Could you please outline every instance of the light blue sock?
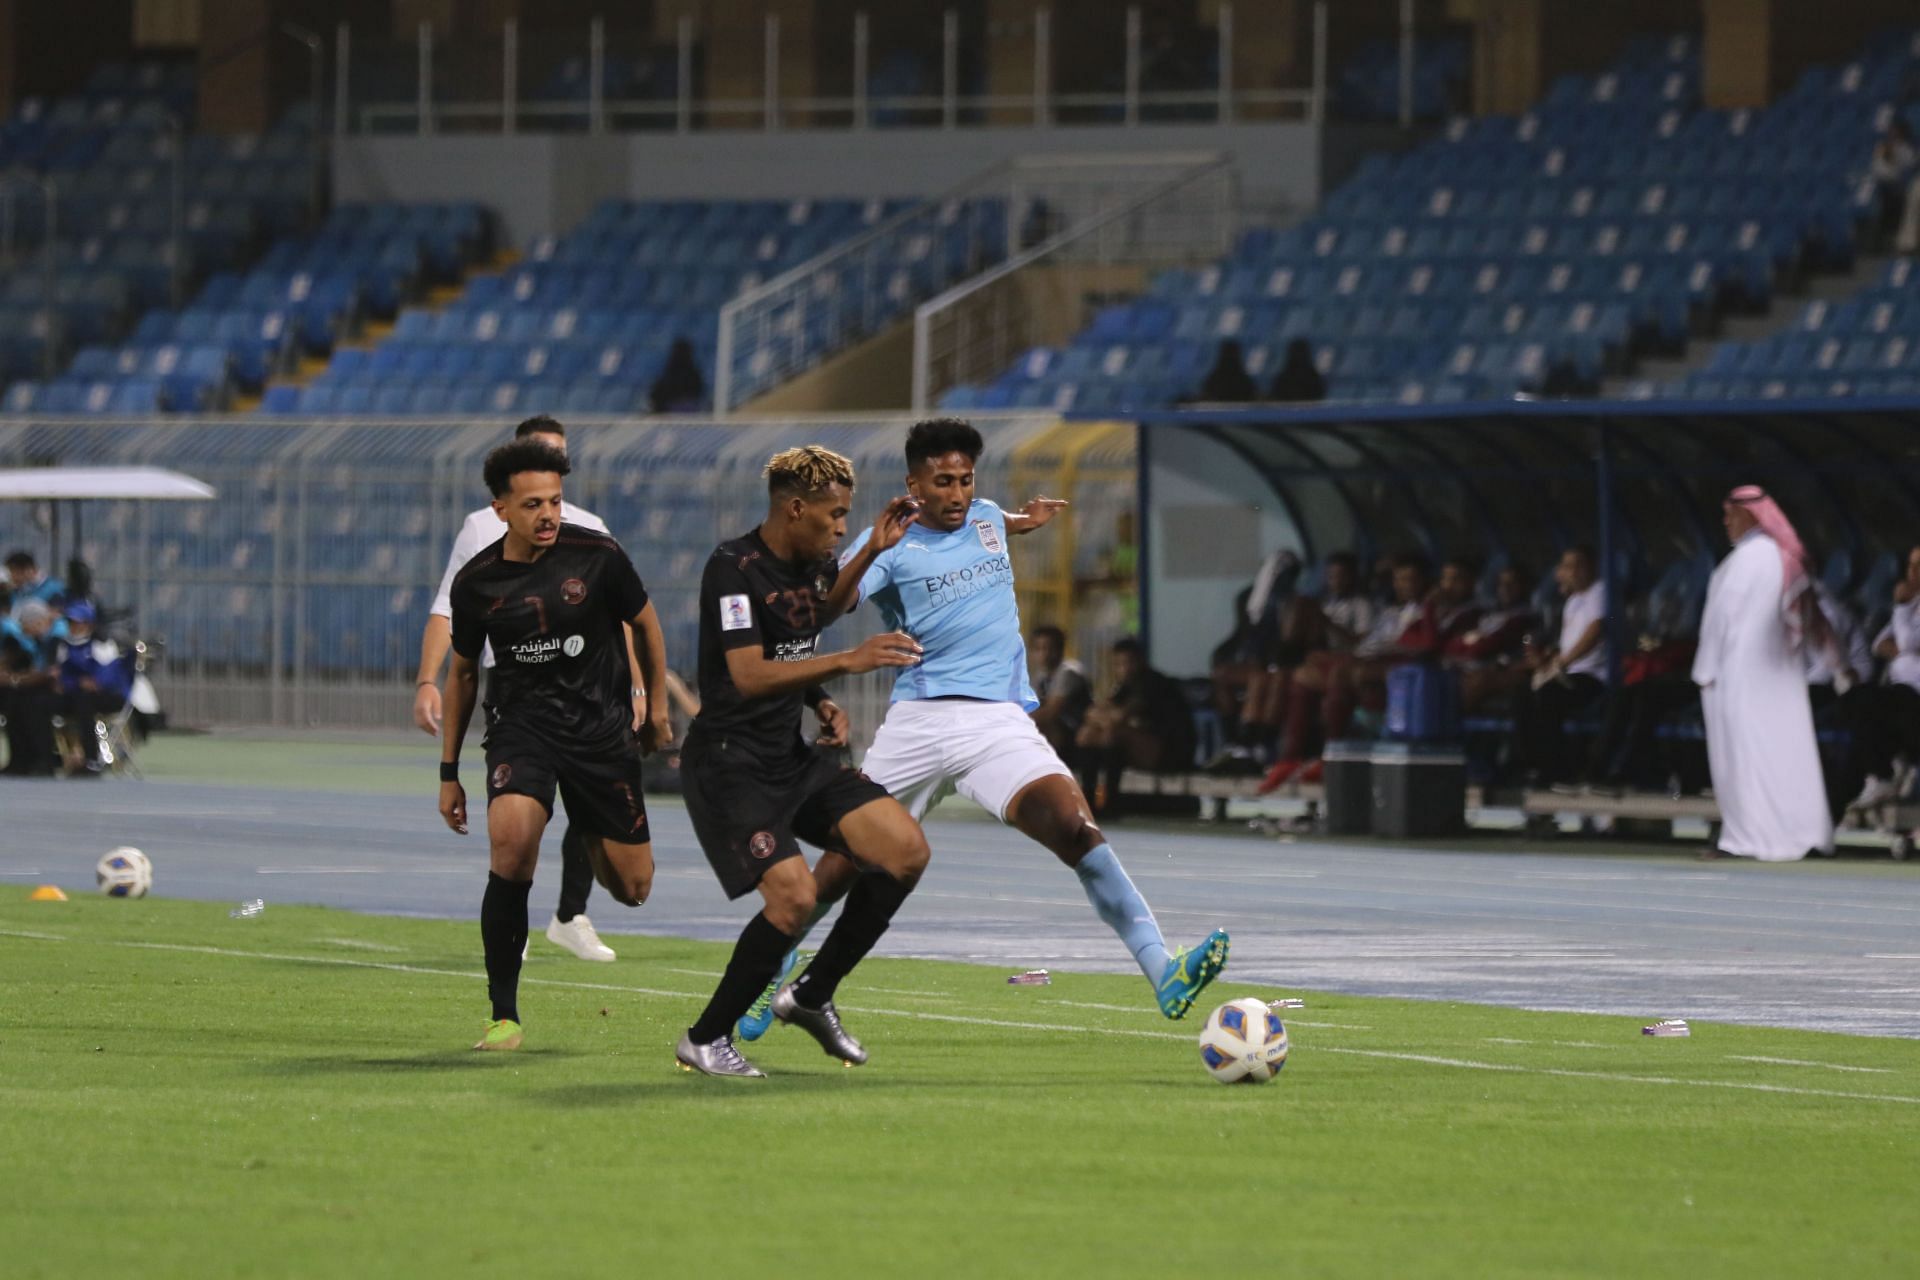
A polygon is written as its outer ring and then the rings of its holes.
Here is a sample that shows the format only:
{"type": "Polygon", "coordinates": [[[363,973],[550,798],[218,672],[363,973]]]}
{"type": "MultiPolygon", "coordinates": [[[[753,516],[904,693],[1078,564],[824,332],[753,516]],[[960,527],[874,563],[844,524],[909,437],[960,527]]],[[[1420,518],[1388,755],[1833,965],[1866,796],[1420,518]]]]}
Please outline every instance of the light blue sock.
{"type": "Polygon", "coordinates": [[[1159,984],[1170,958],[1163,936],[1148,905],[1131,881],[1110,845],[1104,843],[1086,854],[1074,868],[1090,901],[1101,919],[1111,927],[1126,945],[1150,983],[1159,984]]]}

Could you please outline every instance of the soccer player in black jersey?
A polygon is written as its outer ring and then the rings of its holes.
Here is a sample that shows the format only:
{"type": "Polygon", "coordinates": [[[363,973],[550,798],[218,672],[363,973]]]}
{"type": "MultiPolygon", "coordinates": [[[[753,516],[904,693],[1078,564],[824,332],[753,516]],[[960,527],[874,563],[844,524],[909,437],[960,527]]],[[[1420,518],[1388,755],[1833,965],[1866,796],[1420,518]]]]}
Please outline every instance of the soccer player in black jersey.
{"type": "Polygon", "coordinates": [[[699,677],[702,705],[682,752],[683,791],[696,834],[724,889],[734,899],[758,890],[764,906],[746,926],[710,1003],[676,1046],[683,1067],[718,1076],[761,1077],[732,1044],[733,1026],[765,988],[813,918],[817,887],[797,842],[845,851],[860,869],[838,921],[804,973],[773,1000],[774,1016],[809,1032],[829,1054],[853,1065],[866,1061],[865,1050],[842,1028],[832,1000],[838,983],[875,944],[927,865],[928,847],[918,824],[879,785],[803,743],[799,728],[801,707],[821,680],[917,662],[920,646],[897,631],[874,636],[850,652],[817,654],[822,605],[838,573],[834,550],[844,535],[855,475],[847,459],[814,445],[779,453],[768,462],[769,511],[757,529],[718,546],[706,566],[701,587],[699,677]]]}
{"type": "Polygon", "coordinates": [[[450,829],[468,832],[466,795],[458,779],[458,755],[475,706],[479,653],[490,642],[496,661],[486,708],[487,819],[491,868],[480,915],[493,1018],[476,1050],[512,1050],[522,1043],[516,986],[528,929],[527,903],[542,837],[558,788],[574,826],[583,832],[598,881],[626,906],[641,906],[650,891],[653,862],[641,781],[641,753],[670,743],[664,644],[656,613],[632,564],[613,537],[562,521],[562,480],[569,468],[565,454],[535,440],[517,440],[488,454],[483,475],[507,532],[462,567],[451,588],[452,638],[439,808],[450,829]],[[635,743],[623,623],[632,627],[645,683],[648,713],[635,743]]]}

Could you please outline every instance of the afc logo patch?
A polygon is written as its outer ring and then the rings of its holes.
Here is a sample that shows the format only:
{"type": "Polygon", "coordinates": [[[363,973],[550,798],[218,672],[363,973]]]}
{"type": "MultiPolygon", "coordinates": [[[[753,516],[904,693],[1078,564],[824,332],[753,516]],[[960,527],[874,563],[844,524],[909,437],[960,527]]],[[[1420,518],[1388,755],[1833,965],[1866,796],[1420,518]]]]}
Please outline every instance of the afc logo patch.
{"type": "Polygon", "coordinates": [[[585,601],[587,593],[587,586],[581,578],[568,578],[561,584],[560,591],[561,597],[564,603],[570,606],[577,606],[585,601]]]}
{"type": "Polygon", "coordinates": [[[490,784],[493,790],[499,791],[505,788],[511,780],[512,774],[511,764],[503,762],[496,766],[491,775],[490,784]]]}
{"type": "Polygon", "coordinates": [[[774,852],[776,845],[775,837],[769,832],[761,831],[754,834],[749,841],[749,850],[752,856],[757,859],[766,859],[774,852]]]}
{"type": "Polygon", "coordinates": [[[1000,554],[1004,549],[1004,544],[997,530],[990,520],[976,520],[973,524],[982,545],[989,553],[1000,554]]]}
{"type": "Polygon", "coordinates": [[[733,594],[722,596],[719,603],[720,617],[720,627],[723,632],[751,629],[752,624],[751,611],[748,597],[742,594],[733,594]]]}

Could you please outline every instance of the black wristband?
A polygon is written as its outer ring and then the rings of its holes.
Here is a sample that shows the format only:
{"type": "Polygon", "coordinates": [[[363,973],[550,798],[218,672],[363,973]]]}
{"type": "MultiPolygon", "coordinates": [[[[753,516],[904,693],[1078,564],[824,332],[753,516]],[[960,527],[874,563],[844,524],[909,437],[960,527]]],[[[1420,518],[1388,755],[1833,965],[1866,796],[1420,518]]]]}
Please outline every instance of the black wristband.
{"type": "Polygon", "coordinates": [[[442,761],[440,765],[440,779],[443,783],[459,781],[458,763],[442,761]]]}

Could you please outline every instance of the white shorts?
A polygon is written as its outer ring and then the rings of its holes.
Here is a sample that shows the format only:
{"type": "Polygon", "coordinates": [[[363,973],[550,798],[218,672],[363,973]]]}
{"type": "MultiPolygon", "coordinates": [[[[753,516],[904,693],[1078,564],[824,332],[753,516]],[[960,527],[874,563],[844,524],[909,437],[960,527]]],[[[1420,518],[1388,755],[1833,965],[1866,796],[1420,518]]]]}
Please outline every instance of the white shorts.
{"type": "Polygon", "coordinates": [[[961,700],[893,702],[862,764],[862,772],[886,789],[918,820],[947,794],[956,790],[1005,822],[1011,802],[1023,788],[1046,776],[1073,776],[1024,711],[1014,703],[961,700]]]}

